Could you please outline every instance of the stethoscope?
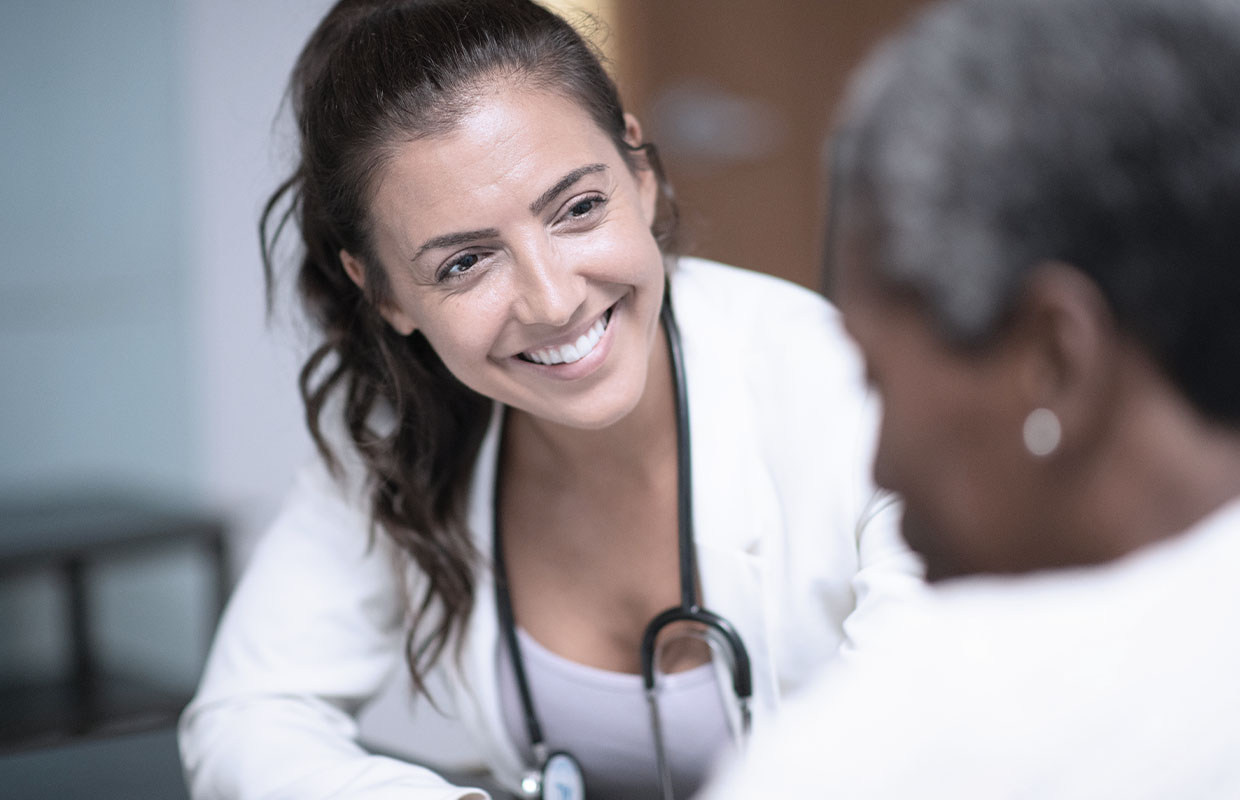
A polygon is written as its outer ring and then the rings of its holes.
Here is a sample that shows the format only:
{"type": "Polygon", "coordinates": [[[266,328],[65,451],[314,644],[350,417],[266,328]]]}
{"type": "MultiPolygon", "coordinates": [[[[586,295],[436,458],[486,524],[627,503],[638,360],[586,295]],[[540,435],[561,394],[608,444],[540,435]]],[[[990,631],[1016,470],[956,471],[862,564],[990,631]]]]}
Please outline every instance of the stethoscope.
{"type": "MultiPolygon", "coordinates": [[[[658,707],[656,673],[658,635],[674,623],[694,623],[704,631],[712,648],[719,648],[730,671],[732,686],[738,705],[740,741],[747,739],[751,722],[750,702],[752,686],[749,657],[740,635],[729,621],[700,605],[696,585],[696,558],[692,506],[692,482],[688,410],[685,377],[679,332],[671,307],[669,291],[660,311],[674,377],[677,441],[678,541],[681,602],[655,616],[645,629],[640,648],[640,662],[644,692],[650,712],[661,792],[663,800],[673,800],[671,774],[658,707]]],[[[550,751],[545,741],[525,673],[507,583],[500,524],[500,479],[495,480],[493,519],[494,562],[498,616],[512,660],[514,672],[533,756],[537,766],[522,777],[521,787],[524,797],[540,800],[584,800],[584,776],[578,761],[567,751],[550,751]]]]}

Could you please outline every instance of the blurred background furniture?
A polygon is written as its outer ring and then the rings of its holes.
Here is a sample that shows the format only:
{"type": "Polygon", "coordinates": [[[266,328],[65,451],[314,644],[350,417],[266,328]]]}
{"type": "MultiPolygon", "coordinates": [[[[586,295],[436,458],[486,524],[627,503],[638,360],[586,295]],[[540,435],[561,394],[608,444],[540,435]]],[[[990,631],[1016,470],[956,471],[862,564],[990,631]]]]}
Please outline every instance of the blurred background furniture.
{"type": "Polygon", "coordinates": [[[612,52],[625,105],[641,120],[646,137],[657,144],[682,208],[688,252],[777,275],[815,289],[821,287],[820,254],[826,206],[824,148],[849,71],[884,34],[927,4],[929,0],[870,0],[860,3],[813,0],[674,0],[582,0],[572,3],[600,15],[608,28],[601,44],[612,52]]]}
{"type": "Polygon", "coordinates": [[[85,735],[149,728],[172,724],[192,692],[192,685],[176,685],[106,667],[98,653],[91,577],[104,565],[189,545],[199,550],[211,577],[207,612],[212,629],[228,591],[225,525],[214,515],[151,500],[110,493],[0,502],[0,580],[38,571],[52,571],[65,596],[68,666],[67,675],[0,686],[0,751],[57,743],[85,735]]]}
{"type": "Polygon", "coordinates": [[[179,765],[174,728],[166,727],[146,731],[81,738],[49,746],[0,755],[0,796],[24,800],[46,800],[87,797],[97,800],[189,800],[179,765]]]}

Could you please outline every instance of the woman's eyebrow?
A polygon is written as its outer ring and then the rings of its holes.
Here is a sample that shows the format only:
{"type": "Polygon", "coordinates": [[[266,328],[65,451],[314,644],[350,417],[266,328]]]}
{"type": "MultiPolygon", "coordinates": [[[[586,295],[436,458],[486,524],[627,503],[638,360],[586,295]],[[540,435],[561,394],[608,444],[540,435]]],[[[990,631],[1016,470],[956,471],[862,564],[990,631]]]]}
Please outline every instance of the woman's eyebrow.
{"type": "Polygon", "coordinates": [[[497,238],[500,234],[499,230],[494,228],[484,229],[451,233],[433,237],[422,244],[410,260],[412,262],[417,261],[426,251],[436,249],[454,247],[480,239],[497,238]]]}
{"type": "Polygon", "coordinates": [[[529,206],[531,213],[538,214],[542,212],[549,203],[583,177],[587,175],[607,170],[607,165],[600,163],[596,163],[577,168],[569,172],[553,186],[542,194],[529,206]]]}
{"type": "MultiPolygon", "coordinates": [[[[608,170],[608,165],[601,163],[595,163],[576,168],[568,173],[554,185],[539,196],[530,206],[531,213],[538,214],[559,195],[585,176],[608,170]]],[[[494,228],[451,233],[433,237],[420,246],[410,261],[417,261],[426,251],[459,246],[479,239],[498,238],[501,232],[494,228]]]]}

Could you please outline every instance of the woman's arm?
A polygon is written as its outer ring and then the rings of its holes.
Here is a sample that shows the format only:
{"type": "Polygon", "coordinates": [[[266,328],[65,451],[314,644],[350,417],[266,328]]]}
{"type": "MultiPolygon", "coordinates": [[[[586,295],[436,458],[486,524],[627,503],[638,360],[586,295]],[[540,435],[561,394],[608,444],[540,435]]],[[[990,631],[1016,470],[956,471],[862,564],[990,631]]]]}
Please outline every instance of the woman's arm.
{"type": "Polygon", "coordinates": [[[393,759],[370,755],[357,744],[356,710],[375,693],[393,669],[402,668],[404,610],[395,559],[387,543],[377,536],[372,545],[366,515],[348,503],[324,469],[317,467],[304,471],[280,515],[255,552],[223,616],[198,693],[181,718],[179,747],[193,798],[295,798],[299,800],[332,797],[466,800],[487,797],[483,792],[453,787],[429,770],[393,759]]]}
{"type": "Polygon", "coordinates": [[[852,586],[857,603],[844,622],[845,639],[840,652],[845,655],[864,644],[869,637],[878,636],[887,613],[899,613],[900,606],[917,600],[925,591],[924,570],[920,559],[908,547],[899,532],[901,505],[897,496],[874,488],[867,508],[860,515],[857,532],[858,570],[853,577],[852,586]]]}
{"type": "Polygon", "coordinates": [[[902,505],[898,496],[877,487],[872,479],[872,464],[881,411],[876,394],[868,392],[860,414],[854,455],[856,470],[854,495],[856,506],[856,534],[858,569],[851,581],[856,605],[844,622],[845,640],[840,651],[845,655],[864,644],[867,638],[878,635],[887,613],[898,613],[901,606],[919,599],[925,591],[924,568],[920,559],[908,546],[900,532],[902,505]]]}

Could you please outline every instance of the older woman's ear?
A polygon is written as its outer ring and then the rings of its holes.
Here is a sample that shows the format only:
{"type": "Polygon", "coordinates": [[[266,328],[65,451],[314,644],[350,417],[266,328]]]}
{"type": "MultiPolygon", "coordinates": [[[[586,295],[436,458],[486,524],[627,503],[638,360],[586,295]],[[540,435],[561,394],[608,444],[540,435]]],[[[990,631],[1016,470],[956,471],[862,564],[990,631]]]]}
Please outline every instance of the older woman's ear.
{"type": "MultiPolygon", "coordinates": [[[[1038,413],[1029,424],[1042,425],[1053,416],[1065,447],[1093,438],[1092,433],[1109,418],[1117,387],[1124,380],[1124,341],[1108,305],[1096,284],[1080,270],[1062,262],[1046,262],[1035,267],[1029,275],[1014,321],[1015,332],[1027,348],[1020,392],[1026,396],[1031,414],[1038,413]]],[[[1026,439],[1044,435],[1026,430],[1026,439]]]]}

